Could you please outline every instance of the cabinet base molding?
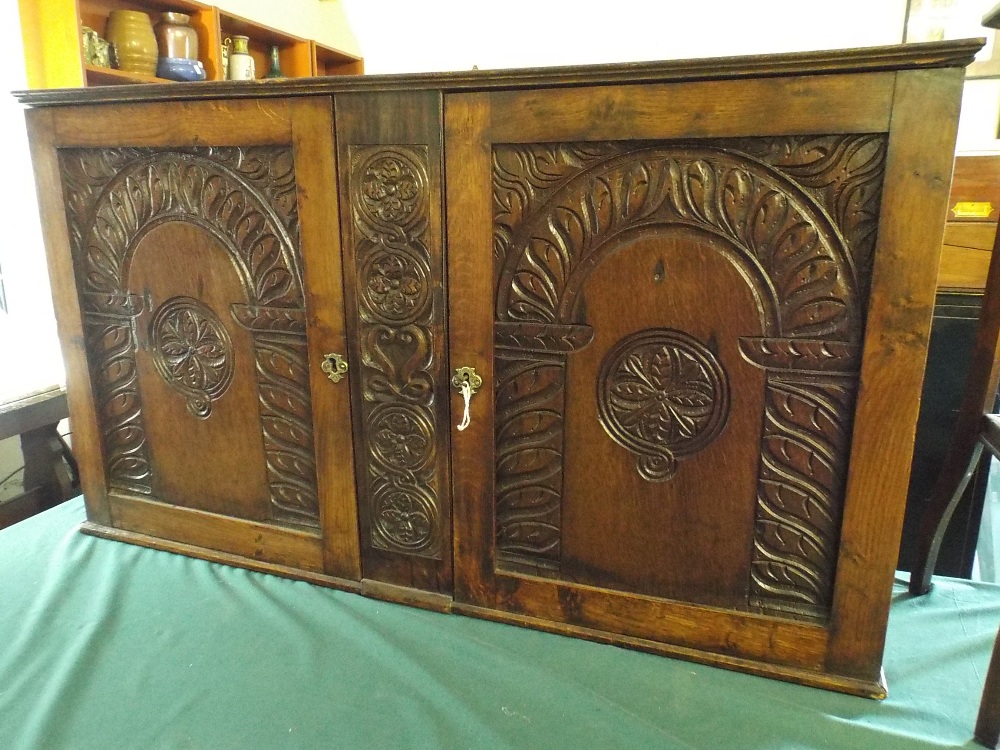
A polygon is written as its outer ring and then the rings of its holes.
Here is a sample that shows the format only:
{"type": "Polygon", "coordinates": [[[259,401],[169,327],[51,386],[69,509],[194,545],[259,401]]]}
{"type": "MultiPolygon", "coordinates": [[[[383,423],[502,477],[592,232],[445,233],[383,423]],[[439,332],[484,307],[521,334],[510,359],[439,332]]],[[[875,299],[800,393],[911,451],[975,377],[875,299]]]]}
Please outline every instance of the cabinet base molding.
{"type": "Polygon", "coordinates": [[[193,545],[174,542],[157,537],[85,521],[78,528],[83,534],[183,555],[359,594],[373,599],[502,623],[683,660],[877,700],[885,699],[888,694],[884,673],[875,681],[856,679],[777,665],[766,665],[759,662],[568,624],[494,610],[454,601],[450,597],[367,579],[358,582],[253,559],[193,545]]]}
{"type": "Polygon", "coordinates": [[[80,532],[90,536],[132,544],[162,551],[170,552],[222,564],[297,580],[355,593],[361,593],[362,586],[359,582],[293,567],[271,563],[213,549],[169,540],[143,533],[107,526],[89,521],[85,521],[79,525],[80,532]]]}
{"type": "Polygon", "coordinates": [[[563,623],[485,608],[454,601],[452,612],[463,615],[591,641],[751,674],[877,700],[885,699],[888,694],[884,671],[880,673],[879,680],[866,680],[777,665],[715,653],[563,623]]]}
{"type": "Polygon", "coordinates": [[[453,611],[454,603],[450,596],[392,584],[370,579],[362,579],[360,593],[368,597],[390,602],[413,606],[443,613],[449,613],[453,611]]]}

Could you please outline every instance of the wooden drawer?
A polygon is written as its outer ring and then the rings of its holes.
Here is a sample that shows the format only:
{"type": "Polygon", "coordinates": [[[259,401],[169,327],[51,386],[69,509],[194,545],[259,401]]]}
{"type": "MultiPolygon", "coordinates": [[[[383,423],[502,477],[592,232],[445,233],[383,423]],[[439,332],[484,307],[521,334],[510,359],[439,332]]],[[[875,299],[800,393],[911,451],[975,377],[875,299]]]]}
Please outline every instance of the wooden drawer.
{"type": "Polygon", "coordinates": [[[938,281],[939,291],[982,291],[985,287],[990,255],[997,226],[997,217],[1000,210],[1000,156],[958,156],[955,161],[938,281]]]}

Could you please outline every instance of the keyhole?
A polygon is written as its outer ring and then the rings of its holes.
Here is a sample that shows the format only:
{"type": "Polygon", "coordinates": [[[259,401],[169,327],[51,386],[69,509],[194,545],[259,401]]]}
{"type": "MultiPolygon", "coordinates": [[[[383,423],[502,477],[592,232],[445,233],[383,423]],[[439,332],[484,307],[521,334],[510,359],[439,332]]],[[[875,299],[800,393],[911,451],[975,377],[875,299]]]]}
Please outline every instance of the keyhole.
{"type": "Polygon", "coordinates": [[[713,332],[706,343],[707,348],[716,356],[719,356],[719,346],[715,331],[713,332]]]}
{"type": "Polygon", "coordinates": [[[660,259],[654,268],[653,279],[654,283],[662,283],[665,277],[665,272],[664,265],[662,259],[660,259]]]}

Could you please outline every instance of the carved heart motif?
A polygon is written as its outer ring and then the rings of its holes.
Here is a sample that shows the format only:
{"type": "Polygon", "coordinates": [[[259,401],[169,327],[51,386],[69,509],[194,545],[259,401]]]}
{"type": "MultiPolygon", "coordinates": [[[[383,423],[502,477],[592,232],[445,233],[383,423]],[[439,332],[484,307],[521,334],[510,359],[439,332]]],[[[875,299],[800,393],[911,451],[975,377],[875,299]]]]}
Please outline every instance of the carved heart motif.
{"type": "Polygon", "coordinates": [[[429,405],[432,398],[432,382],[427,373],[431,366],[433,355],[429,331],[420,326],[412,325],[395,329],[384,326],[373,326],[365,332],[362,353],[364,365],[378,371],[365,382],[365,399],[376,400],[389,394],[411,402],[429,405]]]}

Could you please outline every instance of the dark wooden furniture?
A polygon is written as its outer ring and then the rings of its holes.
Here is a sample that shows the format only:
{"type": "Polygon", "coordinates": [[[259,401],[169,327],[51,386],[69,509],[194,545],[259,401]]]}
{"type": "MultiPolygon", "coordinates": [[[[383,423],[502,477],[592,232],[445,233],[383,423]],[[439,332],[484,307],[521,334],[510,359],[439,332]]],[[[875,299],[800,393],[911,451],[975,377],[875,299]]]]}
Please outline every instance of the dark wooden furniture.
{"type": "Polygon", "coordinates": [[[213,84],[24,93],[49,257],[81,459],[90,533],[287,575],[411,604],[500,620],[868,696],[884,696],[881,660],[932,309],[963,72],[980,41],[850,51],[564,69],[290,81],[267,87],[213,84]]]}
{"type": "MultiPolygon", "coordinates": [[[[996,748],[1000,739],[1000,637],[994,644],[974,732],[975,740],[988,747],[996,748]]],[[[1000,448],[1000,435],[995,433],[996,427],[994,422],[990,438],[990,451],[996,456],[1000,448]]]]}
{"type": "MultiPolygon", "coordinates": [[[[1000,457],[1000,416],[993,413],[1000,376],[1000,234],[994,242],[973,359],[950,450],[937,481],[921,524],[917,556],[910,578],[910,592],[917,595],[928,593],[944,533],[965,490],[978,465],[984,447],[995,456],[1000,457]]],[[[992,657],[975,732],[976,740],[995,748],[1000,737],[1000,647],[996,647],[992,657]]]]}
{"type": "MultiPolygon", "coordinates": [[[[959,156],[955,160],[933,318],[902,538],[897,569],[911,571],[917,556],[920,523],[951,444],[972,359],[978,322],[1000,207],[1000,156],[959,156]]],[[[973,568],[989,470],[989,458],[985,455],[977,465],[942,539],[935,570],[938,574],[969,578],[973,568]]]]}
{"type": "Polygon", "coordinates": [[[19,435],[24,463],[23,493],[0,503],[0,528],[4,528],[61,502],[77,494],[79,489],[78,470],[72,452],[57,430],[58,423],[69,416],[65,388],[56,387],[28,395],[0,404],[0,441],[19,435]]]}

